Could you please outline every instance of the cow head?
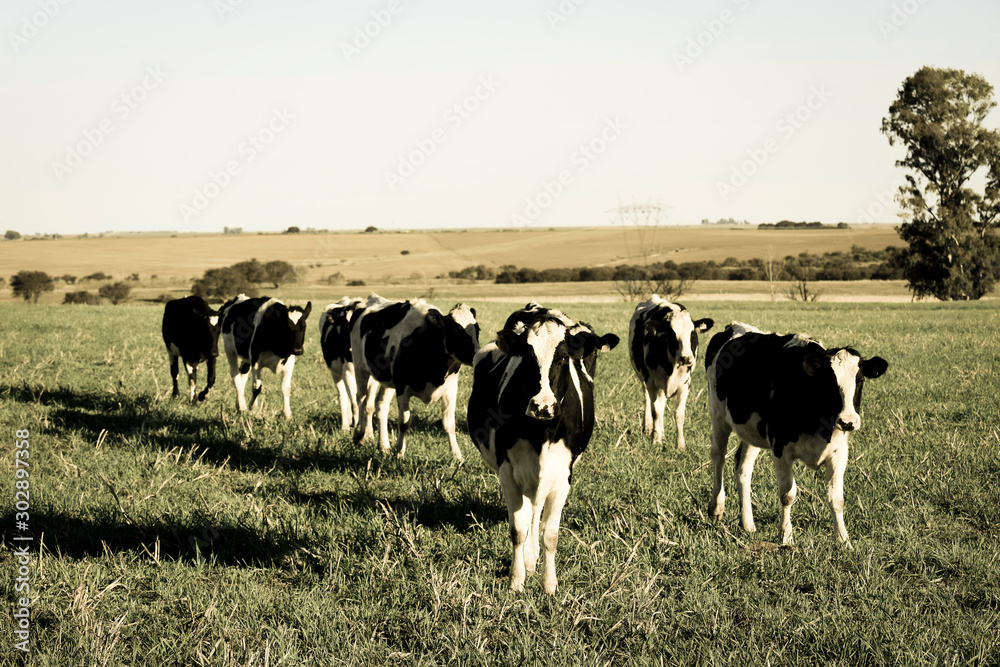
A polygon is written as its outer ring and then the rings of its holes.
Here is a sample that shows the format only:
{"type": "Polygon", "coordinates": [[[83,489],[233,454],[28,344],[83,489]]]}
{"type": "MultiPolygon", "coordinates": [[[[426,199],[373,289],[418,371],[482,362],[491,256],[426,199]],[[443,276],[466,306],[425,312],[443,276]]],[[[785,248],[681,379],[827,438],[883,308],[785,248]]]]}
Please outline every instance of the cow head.
{"type": "Polygon", "coordinates": [[[822,406],[832,424],[831,431],[835,429],[845,432],[857,430],[861,424],[860,414],[862,389],[865,378],[874,379],[884,375],[889,364],[879,356],[864,360],[854,348],[841,348],[825,350],[814,343],[802,358],[802,370],[810,384],[816,384],[816,397],[823,402],[822,406]]]}
{"type": "Polygon", "coordinates": [[[306,307],[292,306],[288,307],[287,311],[291,348],[291,354],[297,355],[302,355],[304,351],[304,343],[306,328],[306,320],[311,311],[311,302],[307,302],[306,307]]]}
{"type": "Polygon", "coordinates": [[[713,319],[707,318],[694,321],[687,310],[680,304],[671,304],[672,307],[663,307],[654,311],[651,317],[646,321],[643,342],[648,355],[650,350],[665,351],[667,356],[665,367],[685,366],[691,369],[695,363],[698,345],[698,334],[708,331],[714,324],[713,319]]]}
{"type": "Polygon", "coordinates": [[[584,372],[584,366],[574,362],[592,361],[598,351],[611,351],[620,341],[613,333],[598,337],[588,325],[573,322],[558,311],[541,309],[523,313],[526,317],[517,319],[512,315],[508,322],[515,322],[516,326],[497,332],[497,344],[501,351],[510,356],[521,357],[516,372],[521,387],[529,396],[525,412],[528,417],[546,421],[559,417],[561,397],[556,395],[556,391],[562,392],[570,383],[579,388],[583,382],[593,383],[590,371],[584,372]]]}
{"type": "Polygon", "coordinates": [[[444,336],[444,345],[446,353],[462,364],[471,366],[480,346],[479,341],[480,327],[476,319],[476,313],[475,309],[460,303],[453,307],[447,317],[435,308],[430,308],[425,316],[427,325],[443,330],[444,336]]]}

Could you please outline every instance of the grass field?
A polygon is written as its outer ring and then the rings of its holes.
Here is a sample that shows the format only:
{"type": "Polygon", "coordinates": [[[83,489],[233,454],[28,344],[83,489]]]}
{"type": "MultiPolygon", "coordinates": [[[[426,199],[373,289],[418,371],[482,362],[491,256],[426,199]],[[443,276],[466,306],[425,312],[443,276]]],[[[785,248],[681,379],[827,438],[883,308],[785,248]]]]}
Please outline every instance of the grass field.
{"type": "Polygon", "coordinates": [[[498,267],[507,264],[537,269],[583,266],[601,266],[632,262],[673,260],[677,262],[774,257],[778,259],[803,252],[847,251],[854,245],[880,250],[889,245],[902,245],[891,225],[869,225],[840,230],[759,230],[755,228],[663,227],[651,229],[613,227],[524,230],[474,230],[315,234],[137,236],[0,241],[0,264],[10,276],[23,269],[44,271],[54,276],[69,274],[80,277],[101,271],[119,280],[136,273],[148,283],[155,274],[162,285],[174,280],[187,285],[207,269],[256,258],[262,261],[285,260],[300,270],[304,284],[315,283],[338,271],[348,279],[387,282],[389,278],[422,281],[476,264],[498,267]]]}
{"type": "MultiPolygon", "coordinates": [[[[167,362],[159,336],[160,307],[143,304],[92,307],[0,305],[0,419],[8,431],[0,450],[3,468],[0,568],[6,610],[15,606],[14,431],[30,429],[30,533],[35,539],[31,567],[31,665],[382,665],[479,664],[994,665],[1000,663],[1000,356],[996,341],[1000,312],[997,302],[962,304],[879,304],[701,301],[689,304],[696,317],[746,321],[768,330],[809,332],[828,344],[851,344],[890,363],[887,375],[866,385],[862,429],[852,436],[845,488],[847,524],[855,550],[847,552],[834,539],[821,473],[796,467],[800,496],[793,510],[796,546],[775,549],[779,504],[769,464],[762,462],[753,483],[758,533],[742,533],[733,502],[720,526],[705,517],[711,482],[705,372],[699,363],[688,408],[687,453],[651,446],[641,434],[641,392],[622,345],[599,359],[596,379],[597,427],[590,447],[576,469],[556,553],[560,588],[555,598],[542,594],[539,575],[529,579],[524,595],[508,592],[510,547],[501,490],[464,433],[464,408],[457,415],[466,464],[453,463],[434,408],[416,404],[406,459],[382,458],[372,442],[356,446],[340,428],[334,388],[321,360],[315,316],[294,379],[291,422],[282,420],[276,377],[265,374],[262,410],[241,419],[223,361],[216,390],[204,405],[171,401],[167,362]]],[[[565,313],[625,338],[631,303],[566,303],[565,313]]],[[[485,343],[512,309],[510,304],[470,300],[479,314],[485,343]]],[[[0,664],[30,664],[16,652],[10,622],[0,624],[0,664]]],[[[460,382],[460,406],[469,398],[469,369],[460,382]]]]}

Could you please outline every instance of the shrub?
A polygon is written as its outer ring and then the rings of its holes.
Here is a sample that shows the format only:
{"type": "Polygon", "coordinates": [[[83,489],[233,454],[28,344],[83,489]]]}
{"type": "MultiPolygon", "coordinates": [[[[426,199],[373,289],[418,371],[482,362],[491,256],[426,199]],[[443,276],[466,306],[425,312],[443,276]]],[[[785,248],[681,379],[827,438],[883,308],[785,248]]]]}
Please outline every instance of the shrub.
{"type": "Polygon", "coordinates": [[[117,305],[126,301],[130,298],[131,287],[123,281],[104,285],[99,289],[98,293],[100,297],[108,299],[113,305],[117,305]]]}
{"type": "Polygon", "coordinates": [[[64,295],[63,304],[99,305],[102,299],[98,296],[86,290],[80,291],[69,292],[64,295]]]}
{"type": "Polygon", "coordinates": [[[349,287],[354,287],[365,286],[365,281],[357,279],[353,279],[348,281],[346,285],[349,287]]]}
{"type": "Polygon", "coordinates": [[[82,280],[87,281],[99,281],[108,280],[112,277],[102,272],[97,272],[83,277],[82,280]]]}

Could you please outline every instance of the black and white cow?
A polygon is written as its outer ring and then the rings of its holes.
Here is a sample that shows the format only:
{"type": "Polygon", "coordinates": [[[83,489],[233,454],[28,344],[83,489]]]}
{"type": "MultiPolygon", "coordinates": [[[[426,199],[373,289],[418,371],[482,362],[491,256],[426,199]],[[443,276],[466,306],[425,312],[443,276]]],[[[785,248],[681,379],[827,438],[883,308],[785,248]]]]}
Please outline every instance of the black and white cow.
{"type": "Polygon", "coordinates": [[[814,470],[824,466],[827,497],[833,515],[836,536],[849,547],[850,543],[844,521],[843,477],[848,459],[848,434],[861,426],[860,407],[864,380],[881,377],[889,366],[881,357],[864,358],[851,347],[828,349],[802,334],[784,335],[762,332],[748,325],[734,322],[711,339],[706,355],[712,435],[711,457],[714,471],[714,487],[708,513],[716,522],[723,516],[725,501],[723,471],[729,434],[734,431],[741,441],[736,456],[736,486],[741,506],[741,524],[746,531],[755,531],[751,502],[751,480],[754,463],[761,449],[771,449],[782,509],[779,538],[783,544],[792,544],[790,509],[798,494],[791,466],[798,459],[814,470]]]}
{"type": "Polygon", "coordinates": [[[287,306],[277,299],[265,297],[251,298],[242,294],[224,304],[220,310],[223,342],[237,394],[238,410],[243,413],[252,407],[261,390],[261,377],[262,367],[282,374],[283,413],[286,418],[291,418],[290,401],[291,380],[296,357],[303,353],[306,319],[311,311],[311,302],[304,307],[287,306]],[[249,407],[244,399],[244,390],[248,377],[251,372],[253,389],[249,407]]]}
{"type": "Polygon", "coordinates": [[[545,556],[543,586],[547,594],[556,592],[555,556],[561,513],[569,491],[573,466],[588,445],[594,426],[593,382],[598,352],[613,349],[620,340],[613,334],[598,336],[589,325],[571,320],[562,313],[532,303],[511,315],[495,340],[483,347],[475,357],[473,386],[468,408],[468,429],[485,463],[498,475],[508,510],[512,546],[511,589],[522,592],[526,574],[534,571],[540,553],[539,530],[543,512],[545,556]]]}
{"type": "Polygon", "coordinates": [[[667,399],[678,396],[674,416],[676,425],[678,450],[685,450],[683,427],[687,401],[698,348],[698,334],[708,331],[715,323],[709,318],[694,320],[683,305],[669,302],[654,294],[650,299],[637,306],[630,321],[629,334],[629,352],[632,365],[642,384],[645,398],[644,431],[655,445],[663,441],[663,420],[667,399]]]}
{"type": "Polygon", "coordinates": [[[338,302],[327,306],[320,321],[321,345],[326,365],[330,371],[338,391],[343,430],[349,430],[358,423],[357,385],[350,341],[351,330],[354,320],[364,308],[364,303],[361,299],[345,297],[338,302]]]}
{"type": "Polygon", "coordinates": [[[373,414],[378,399],[379,447],[383,454],[389,453],[388,414],[392,397],[396,397],[399,416],[396,448],[399,458],[405,454],[405,437],[410,421],[410,399],[416,397],[428,404],[441,400],[443,409],[442,423],[448,437],[452,453],[459,461],[463,459],[455,434],[455,411],[459,371],[462,365],[471,365],[479,346],[479,327],[474,309],[459,303],[446,315],[422,299],[392,302],[372,293],[364,310],[355,319],[351,334],[351,348],[357,378],[359,417],[355,430],[355,441],[371,438],[373,427],[373,414]]]}
{"type": "Polygon", "coordinates": [[[183,360],[189,383],[189,401],[195,403],[197,366],[202,362],[207,362],[207,383],[205,389],[197,395],[197,401],[204,401],[215,382],[215,366],[218,353],[219,313],[211,309],[205,300],[198,296],[189,296],[179,299],[171,300],[165,304],[162,326],[162,334],[169,356],[174,398],[180,396],[177,379],[179,358],[183,360]]]}

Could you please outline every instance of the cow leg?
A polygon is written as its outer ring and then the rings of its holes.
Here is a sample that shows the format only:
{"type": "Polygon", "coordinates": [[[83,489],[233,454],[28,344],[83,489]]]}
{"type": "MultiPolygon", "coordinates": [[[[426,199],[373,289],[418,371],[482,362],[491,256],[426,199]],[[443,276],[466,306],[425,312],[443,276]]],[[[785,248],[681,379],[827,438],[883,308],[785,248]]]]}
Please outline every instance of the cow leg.
{"type": "Polygon", "coordinates": [[[652,404],[649,386],[645,383],[643,383],[644,400],[645,404],[644,417],[644,435],[651,436],[653,432],[653,427],[652,404]]]}
{"type": "Polygon", "coordinates": [[[188,394],[190,403],[195,403],[196,392],[197,364],[192,364],[184,361],[185,370],[188,378],[188,394]]]}
{"type": "Polygon", "coordinates": [[[241,413],[248,410],[244,395],[244,391],[249,371],[249,364],[241,365],[237,355],[234,351],[227,350],[226,353],[230,368],[230,374],[236,390],[238,409],[241,413]]]}
{"type": "Polygon", "coordinates": [[[652,440],[653,445],[662,443],[664,435],[663,430],[663,420],[666,407],[667,398],[666,394],[662,389],[657,387],[652,391],[655,391],[653,402],[653,417],[652,440]]]}
{"type": "Polygon", "coordinates": [[[346,386],[346,392],[349,408],[350,420],[348,425],[344,426],[344,430],[348,430],[352,426],[357,425],[359,420],[359,404],[357,398],[357,383],[353,362],[348,362],[344,370],[343,381],[346,386]]]}
{"type": "Polygon", "coordinates": [[[390,387],[383,387],[378,402],[379,440],[380,451],[384,454],[389,454],[388,418],[393,398],[395,394],[395,390],[390,387]]]}
{"type": "Polygon", "coordinates": [[[261,377],[262,369],[259,363],[253,363],[250,368],[252,392],[250,400],[247,409],[252,410],[256,400],[261,392],[262,388],[262,381],[261,377]]]}
{"type": "Polygon", "coordinates": [[[712,427],[711,459],[713,470],[714,486],[708,509],[710,517],[715,521],[720,521],[724,513],[726,497],[723,478],[725,459],[731,427],[722,415],[718,417],[712,415],[712,427]]]}
{"type": "Polygon", "coordinates": [[[168,350],[168,354],[170,363],[170,369],[173,387],[172,394],[172,398],[177,398],[179,395],[179,389],[177,381],[177,376],[179,371],[178,356],[173,353],[172,351],[168,350]]]}
{"type": "Polygon", "coordinates": [[[215,382],[216,376],[216,358],[209,356],[206,363],[207,367],[207,383],[205,388],[197,397],[199,402],[204,401],[207,397],[215,382]]]}
{"type": "Polygon", "coordinates": [[[404,456],[406,447],[405,438],[410,422],[411,413],[409,405],[410,397],[405,392],[397,392],[396,396],[398,415],[398,427],[396,447],[397,453],[397,457],[401,458],[404,456]]]}
{"type": "Polygon", "coordinates": [[[781,504],[781,520],[779,538],[782,545],[793,545],[792,527],[790,519],[790,512],[797,496],[797,488],[792,471],[791,461],[786,461],[784,457],[780,458],[772,456],[781,504]]]}
{"type": "Polygon", "coordinates": [[[293,372],[296,358],[293,354],[284,362],[282,370],[282,380],[281,387],[283,399],[283,414],[286,419],[291,419],[290,398],[290,393],[291,389],[293,372]]]}
{"type": "Polygon", "coordinates": [[[359,442],[369,439],[373,432],[373,415],[380,386],[378,382],[366,372],[362,371],[359,375],[357,385],[357,401],[359,405],[359,419],[355,426],[354,442],[359,442]],[[364,406],[364,421],[361,421],[360,406],[364,406]]]}
{"type": "Polygon", "coordinates": [[[761,450],[743,440],[737,450],[735,464],[735,484],[740,502],[741,516],[741,526],[748,532],[755,532],[755,526],[751,501],[751,489],[752,477],[755,463],[761,450]]]}
{"type": "Polygon", "coordinates": [[[510,586],[513,591],[523,592],[526,573],[524,552],[532,519],[532,507],[530,499],[524,495],[520,487],[514,479],[512,466],[508,463],[501,466],[499,474],[501,486],[508,509],[511,539],[513,551],[510,586]]]}
{"type": "Polygon", "coordinates": [[[557,589],[557,579],[555,569],[555,559],[561,515],[570,488],[569,477],[571,458],[569,450],[564,447],[557,448],[549,446],[545,468],[555,473],[551,479],[551,486],[545,498],[544,515],[544,533],[545,561],[543,575],[543,588],[547,594],[554,594],[557,589]]]}
{"type": "Polygon", "coordinates": [[[447,378],[445,390],[441,395],[443,413],[442,418],[442,424],[447,435],[453,456],[461,463],[464,459],[463,455],[457,443],[455,413],[457,400],[458,384],[458,374],[454,374],[447,378]]]}
{"type": "Polygon", "coordinates": [[[825,463],[825,472],[828,501],[832,511],[835,527],[835,535],[848,549],[852,549],[844,521],[843,513],[844,507],[843,481],[848,455],[847,444],[836,449],[833,454],[825,463]]]}
{"type": "Polygon", "coordinates": [[[686,403],[690,388],[690,375],[688,375],[686,381],[682,382],[678,391],[676,407],[674,413],[674,418],[677,436],[677,448],[682,451],[686,449],[683,429],[686,411],[686,403]]]}

